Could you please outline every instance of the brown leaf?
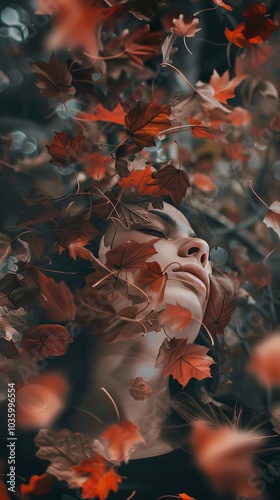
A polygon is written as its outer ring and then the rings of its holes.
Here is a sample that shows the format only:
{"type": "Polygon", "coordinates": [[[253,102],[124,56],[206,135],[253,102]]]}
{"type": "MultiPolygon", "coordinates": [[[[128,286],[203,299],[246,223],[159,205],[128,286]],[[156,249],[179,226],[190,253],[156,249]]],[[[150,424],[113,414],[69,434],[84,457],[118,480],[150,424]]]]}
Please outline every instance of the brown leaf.
{"type": "Polygon", "coordinates": [[[120,270],[123,269],[127,271],[135,271],[139,269],[145,262],[148,258],[156,254],[157,252],[154,247],[154,245],[158,240],[158,238],[155,238],[146,243],[140,243],[133,240],[128,242],[125,242],[117,246],[113,249],[107,252],[106,257],[107,257],[106,264],[108,267],[113,268],[120,270]]]}
{"type": "Polygon", "coordinates": [[[178,304],[166,304],[164,310],[160,311],[158,318],[160,325],[167,325],[173,330],[181,330],[190,324],[192,317],[190,310],[182,306],[178,304]]]}
{"type": "Polygon", "coordinates": [[[143,61],[144,61],[158,54],[159,52],[159,48],[162,38],[162,32],[154,32],[150,33],[150,27],[148,24],[143,26],[138,26],[130,33],[125,37],[124,42],[124,46],[126,54],[134,61],[138,64],[143,65],[143,61]]]}
{"type": "Polygon", "coordinates": [[[270,205],[268,210],[263,220],[266,226],[273,229],[280,238],[280,202],[276,201],[270,205]]]}
{"type": "Polygon", "coordinates": [[[76,91],[72,83],[72,76],[67,67],[67,62],[60,62],[57,58],[54,53],[51,56],[49,63],[42,62],[30,63],[32,71],[36,76],[37,79],[35,84],[39,88],[42,95],[48,97],[55,97],[59,96],[61,100],[63,100],[74,95],[76,91]]]}
{"type": "Polygon", "coordinates": [[[166,192],[164,193],[170,195],[174,203],[178,206],[181,202],[185,195],[187,190],[190,185],[189,179],[187,174],[183,169],[178,169],[172,165],[169,165],[157,171],[154,176],[158,181],[160,188],[166,192]]]}
{"type": "Polygon", "coordinates": [[[87,474],[82,478],[72,469],[73,465],[79,465],[83,460],[93,458],[92,442],[80,433],[72,433],[69,429],[64,429],[58,433],[48,429],[41,429],[33,442],[40,449],[36,452],[36,456],[44,460],[47,460],[52,463],[47,468],[46,472],[54,476],[59,480],[67,481],[69,488],[74,488],[81,487],[86,478],[87,474]]]}
{"type": "Polygon", "coordinates": [[[71,291],[63,281],[57,282],[52,278],[47,276],[40,272],[39,273],[38,282],[43,296],[39,296],[39,302],[41,307],[46,310],[47,317],[53,321],[67,321],[74,320],[76,312],[76,308],[73,295],[71,291]]]}
{"type": "Polygon", "coordinates": [[[138,101],[135,106],[130,109],[125,118],[125,125],[128,132],[138,147],[141,149],[145,147],[155,146],[155,137],[171,126],[169,118],[170,114],[170,106],[167,104],[160,104],[156,99],[143,107],[138,101]]]}
{"type": "Polygon", "coordinates": [[[61,356],[67,351],[69,344],[74,341],[67,331],[66,328],[60,325],[48,324],[46,325],[30,326],[24,333],[22,339],[22,348],[26,350],[39,361],[48,357],[49,356],[61,356]]]}
{"type": "Polygon", "coordinates": [[[165,339],[160,349],[155,366],[159,368],[164,367],[163,375],[166,376],[172,375],[184,388],[192,377],[198,380],[202,380],[211,376],[210,367],[215,361],[210,357],[206,355],[209,349],[200,345],[192,344],[187,344],[187,339],[176,339],[175,336],[172,340],[165,339]]]}
{"type": "Polygon", "coordinates": [[[86,140],[81,130],[75,137],[71,138],[65,132],[55,133],[54,141],[51,145],[47,146],[48,153],[52,156],[50,162],[56,166],[64,168],[68,166],[73,163],[78,162],[81,151],[82,146],[86,140]]]}
{"type": "Polygon", "coordinates": [[[19,354],[17,349],[13,341],[12,340],[8,341],[6,339],[0,338],[0,366],[3,368],[10,365],[13,365],[13,360],[19,358],[19,354]]]}
{"type": "Polygon", "coordinates": [[[165,287],[167,279],[167,273],[163,273],[161,267],[156,261],[146,262],[145,267],[142,267],[139,272],[135,278],[135,283],[141,288],[145,288],[149,296],[155,299],[156,304],[162,304],[164,299],[164,295],[165,287]]]}
{"type": "Polygon", "coordinates": [[[210,274],[210,294],[207,306],[203,320],[204,325],[207,327],[212,335],[223,334],[224,329],[229,321],[236,306],[237,296],[232,283],[227,278],[217,278],[210,274]]]}

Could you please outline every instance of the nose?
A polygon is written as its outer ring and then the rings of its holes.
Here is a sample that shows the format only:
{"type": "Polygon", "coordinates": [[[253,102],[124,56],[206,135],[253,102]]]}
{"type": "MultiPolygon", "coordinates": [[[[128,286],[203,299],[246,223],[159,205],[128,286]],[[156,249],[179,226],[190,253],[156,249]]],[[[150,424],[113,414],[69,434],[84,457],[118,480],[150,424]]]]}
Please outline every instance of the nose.
{"type": "Polygon", "coordinates": [[[185,258],[191,256],[195,258],[200,265],[204,268],[207,264],[209,260],[209,247],[207,243],[203,240],[199,238],[188,238],[184,240],[183,244],[179,245],[178,252],[178,256],[185,258]]]}

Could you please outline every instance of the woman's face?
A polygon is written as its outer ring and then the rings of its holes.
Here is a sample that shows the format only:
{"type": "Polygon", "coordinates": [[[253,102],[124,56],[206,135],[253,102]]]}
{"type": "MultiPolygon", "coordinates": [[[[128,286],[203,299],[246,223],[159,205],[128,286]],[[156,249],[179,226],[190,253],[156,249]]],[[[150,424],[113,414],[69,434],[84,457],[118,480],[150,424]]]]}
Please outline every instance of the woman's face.
{"type": "Polygon", "coordinates": [[[160,238],[154,245],[157,253],[146,261],[156,261],[167,274],[167,280],[165,289],[163,305],[177,303],[191,311],[193,319],[190,325],[182,332],[176,332],[175,337],[187,337],[190,343],[194,341],[201,326],[208,300],[210,287],[209,274],[213,271],[209,259],[209,247],[205,241],[196,237],[188,221],[180,211],[165,202],[163,210],[150,209],[150,222],[142,225],[138,223],[133,225],[127,230],[120,224],[110,226],[105,233],[105,245],[114,248],[121,244],[132,240],[145,243],[156,238],[160,238]]]}

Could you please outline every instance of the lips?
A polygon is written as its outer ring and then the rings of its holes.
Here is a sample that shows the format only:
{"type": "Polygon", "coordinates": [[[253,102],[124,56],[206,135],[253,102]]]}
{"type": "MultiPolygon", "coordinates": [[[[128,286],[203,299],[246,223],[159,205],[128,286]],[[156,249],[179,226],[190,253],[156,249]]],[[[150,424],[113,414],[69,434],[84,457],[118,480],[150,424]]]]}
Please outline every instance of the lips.
{"type": "Polygon", "coordinates": [[[176,278],[182,279],[182,280],[198,286],[203,292],[208,292],[209,286],[209,280],[208,275],[204,269],[199,266],[195,264],[184,264],[186,265],[181,265],[171,271],[176,274],[176,278]]]}

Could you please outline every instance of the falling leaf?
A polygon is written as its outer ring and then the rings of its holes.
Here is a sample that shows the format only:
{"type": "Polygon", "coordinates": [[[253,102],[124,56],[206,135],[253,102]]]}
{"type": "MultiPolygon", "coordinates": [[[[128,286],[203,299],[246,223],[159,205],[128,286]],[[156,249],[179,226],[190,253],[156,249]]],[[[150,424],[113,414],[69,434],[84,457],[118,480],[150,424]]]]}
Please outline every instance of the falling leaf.
{"type": "Polygon", "coordinates": [[[106,265],[111,268],[114,268],[118,270],[124,269],[127,271],[137,271],[145,262],[149,257],[151,257],[157,253],[153,245],[158,241],[158,238],[155,238],[146,243],[141,243],[134,241],[125,242],[117,246],[106,254],[106,265]]]}
{"type": "Polygon", "coordinates": [[[173,21],[174,27],[171,27],[171,30],[175,35],[183,37],[193,37],[197,32],[201,30],[201,28],[198,28],[199,23],[199,19],[191,15],[187,15],[185,16],[181,14],[178,19],[173,19],[173,21]]]}
{"type": "Polygon", "coordinates": [[[52,489],[52,487],[53,477],[48,474],[44,474],[40,476],[36,475],[31,476],[31,477],[28,484],[26,485],[24,484],[20,485],[20,492],[24,495],[30,495],[28,494],[37,495],[42,495],[46,494],[51,493],[52,489]]]}
{"type": "Polygon", "coordinates": [[[255,287],[258,290],[262,289],[262,288],[271,284],[272,276],[271,270],[268,264],[263,263],[261,264],[247,264],[246,269],[245,267],[244,280],[252,281],[251,282],[255,287]]]}
{"type": "Polygon", "coordinates": [[[101,121],[124,125],[124,121],[125,113],[122,105],[118,102],[116,106],[112,111],[106,108],[101,104],[99,103],[96,108],[96,113],[87,113],[81,112],[77,113],[76,118],[85,121],[91,121],[89,122],[97,121],[101,121]]]}
{"type": "Polygon", "coordinates": [[[161,325],[167,325],[173,330],[181,330],[190,324],[192,319],[192,315],[190,311],[182,306],[178,304],[175,305],[171,304],[166,304],[164,310],[159,313],[158,320],[161,325]]]}
{"type": "Polygon", "coordinates": [[[93,4],[91,0],[70,0],[59,5],[55,16],[52,21],[53,28],[47,40],[47,46],[49,50],[55,50],[63,48],[77,47],[81,47],[93,57],[98,55],[100,43],[100,33],[102,25],[114,18],[115,15],[122,10],[122,6],[118,5],[108,8],[104,8],[100,0],[95,1],[93,4]]]}
{"type": "Polygon", "coordinates": [[[169,118],[170,114],[170,106],[167,104],[160,104],[156,99],[150,103],[144,106],[137,102],[135,106],[130,109],[125,118],[125,125],[128,132],[140,150],[145,147],[155,146],[155,137],[171,126],[169,118]]]}
{"type": "Polygon", "coordinates": [[[214,126],[205,125],[199,120],[191,116],[190,115],[189,121],[189,125],[193,126],[192,129],[192,134],[196,137],[201,137],[208,138],[212,140],[223,137],[225,135],[224,134],[221,130],[214,128],[214,126]]]}
{"type": "Polygon", "coordinates": [[[82,499],[93,499],[97,497],[100,500],[106,500],[110,491],[117,492],[118,488],[118,484],[123,480],[115,471],[114,467],[101,455],[95,455],[93,460],[86,459],[79,465],[72,467],[73,470],[82,475],[87,475],[88,477],[82,486],[82,499]]]}
{"type": "Polygon", "coordinates": [[[233,286],[229,279],[223,278],[217,278],[210,274],[210,293],[203,321],[206,326],[212,335],[223,334],[224,329],[229,321],[236,306],[237,296],[233,286]]]}
{"type": "Polygon", "coordinates": [[[53,321],[69,321],[75,319],[76,309],[73,294],[67,286],[64,281],[57,282],[52,278],[47,276],[40,272],[38,273],[38,281],[42,295],[39,296],[39,302],[41,307],[46,310],[47,318],[53,321]]]}
{"type": "Polygon", "coordinates": [[[266,214],[263,220],[264,224],[269,228],[272,228],[280,238],[280,202],[276,201],[270,205],[266,214]]]}
{"type": "Polygon", "coordinates": [[[12,340],[8,341],[6,339],[0,338],[0,367],[4,368],[6,367],[13,366],[14,362],[15,359],[19,358],[19,354],[14,342],[12,340]]]}
{"type": "Polygon", "coordinates": [[[263,385],[269,388],[280,386],[280,366],[279,362],[280,350],[280,333],[276,333],[265,338],[255,346],[251,354],[251,357],[248,366],[249,370],[256,376],[263,385]]]}
{"type": "Polygon", "coordinates": [[[162,44],[161,48],[162,56],[162,64],[166,63],[171,64],[173,63],[173,58],[176,53],[178,50],[178,48],[173,46],[173,45],[176,40],[177,36],[173,33],[172,35],[167,36],[162,44]]]}
{"type": "Polygon", "coordinates": [[[154,175],[155,171],[150,168],[152,167],[148,166],[144,169],[138,171],[133,169],[129,174],[129,175],[125,177],[118,183],[121,188],[127,188],[136,187],[138,192],[140,196],[147,196],[147,195],[156,197],[160,197],[163,193],[161,189],[157,180],[154,175]]]}
{"type": "Polygon", "coordinates": [[[223,2],[223,0],[212,0],[215,4],[225,9],[225,10],[232,11],[232,7],[223,2]]]}
{"type": "Polygon", "coordinates": [[[64,354],[73,340],[67,331],[66,328],[60,325],[51,324],[43,325],[31,326],[23,333],[21,346],[39,361],[50,356],[60,356],[64,354]]]}
{"type": "Polygon", "coordinates": [[[123,461],[127,462],[136,445],[140,443],[145,443],[144,439],[138,431],[139,427],[128,420],[125,420],[117,424],[114,424],[109,427],[101,434],[101,438],[109,439],[109,451],[111,459],[119,463],[123,461]]]}
{"type": "Polygon", "coordinates": [[[153,175],[158,181],[160,188],[165,191],[166,194],[170,195],[174,203],[179,206],[182,200],[185,196],[187,190],[190,185],[189,179],[187,174],[182,168],[178,169],[170,164],[159,170],[153,175]]]}
{"type": "Polygon", "coordinates": [[[37,79],[35,84],[39,88],[42,95],[48,97],[56,97],[58,96],[63,100],[74,95],[76,91],[72,83],[72,76],[67,67],[67,62],[60,62],[54,54],[52,54],[49,63],[42,62],[30,63],[32,71],[36,76],[37,79]]]}
{"type": "Polygon", "coordinates": [[[213,183],[212,179],[208,176],[208,175],[197,172],[193,174],[193,183],[197,188],[203,192],[207,193],[215,191],[217,189],[217,185],[213,183]]]}
{"type": "Polygon", "coordinates": [[[210,480],[215,488],[238,495],[240,494],[248,496],[248,498],[254,498],[258,497],[257,482],[251,482],[249,478],[258,476],[254,466],[255,455],[264,441],[264,437],[251,430],[247,430],[239,429],[233,426],[222,424],[218,427],[210,424],[201,420],[196,420],[193,425],[193,430],[191,438],[191,442],[197,464],[210,480]]]}
{"type": "Polygon", "coordinates": [[[257,33],[257,35],[253,37],[248,39],[245,35],[245,32],[246,26],[245,22],[242,22],[238,24],[234,30],[230,30],[226,27],[224,31],[224,33],[229,42],[241,48],[247,47],[248,48],[253,44],[257,44],[262,43],[262,39],[257,33]]]}
{"type": "Polygon", "coordinates": [[[152,392],[152,390],[150,386],[146,383],[142,377],[137,377],[135,378],[131,378],[129,384],[129,392],[134,399],[137,400],[145,400],[151,396],[152,392]]]}
{"type": "Polygon", "coordinates": [[[54,476],[61,481],[67,481],[69,488],[81,487],[83,483],[87,478],[87,473],[83,478],[73,470],[73,465],[79,465],[85,460],[93,458],[93,453],[92,442],[81,433],[73,433],[68,429],[64,429],[58,433],[48,429],[41,429],[35,438],[34,443],[39,449],[35,455],[43,460],[47,460],[52,463],[47,468],[46,472],[54,476]]]}
{"type": "Polygon", "coordinates": [[[140,288],[144,288],[147,292],[150,298],[153,297],[156,304],[162,304],[164,299],[164,294],[167,278],[167,273],[162,271],[161,266],[155,261],[147,262],[145,266],[141,268],[135,279],[135,281],[140,288]]]}
{"type": "Polygon", "coordinates": [[[53,143],[47,147],[48,152],[52,157],[50,161],[53,164],[59,167],[65,168],[71,164],[79,161],[80,154],[82,153],[82,147],[86,140],[83,134],[83,132],[79,132],[75,137],[71,138],[64,132],[57,133],[56,131],[53,143]]]}
{"type": "Polygon", "coordinates": [[[250,6],[242,12],[242,16],[246,19],[246,26],[244,32],[247,39],[251,39],[256,36],[260,37],[262,41],[268,41],[272,33],[280,27],[276,26],[271,19],[267,17],[267,7],[262,3],[258,2],[250,6]]]}
{"type": "Polygon", "coordinates": [[[145,25],[143,26],[138,26],[130,33],[125,36],[124,43],[124,48],[127,55],[134,61],[138,64],[143,65],[143,61],[151,58],[159,53],[159,48],[162,38],[162,32],[150,32],[150,25],[145,25]]]}
{"type": "Polygon", "coordinates": [[[182,500],[196,500],[192,497],[191,497],[188,495],[184,493],[180,493],[179,495],[178,493],[178,497],[182,500]]]}
{"type": "Polygon", "coordinates": [[[202,380],[211,377],[210,367],[215,361],[210,357],[206,355],[209,349],[199,345],[193,344],[187,344],[187,339],[176,339],[175,336],[172,340],[165,339],[161,347],[160,348],[156,363],[156,367],[160,368],[164,367],[163,375],[167,377],[170,375],[180,383],[183,387],[186,386],[191,378],[195,378],[198,380],[202,380]]]}
{"type": "Polygon", "coordinates": [[[213,87],[215,92],[214,97],[220,102],[226,104],[228,99],[235,97],[235,92],[234,94],[235,89],[246,77],[246,75],[239,75],[230,80],[229,73],[228,69],[224,74],[220,76],[214,68],[213,74],[211,78],[209,84],[213,87]]]}

